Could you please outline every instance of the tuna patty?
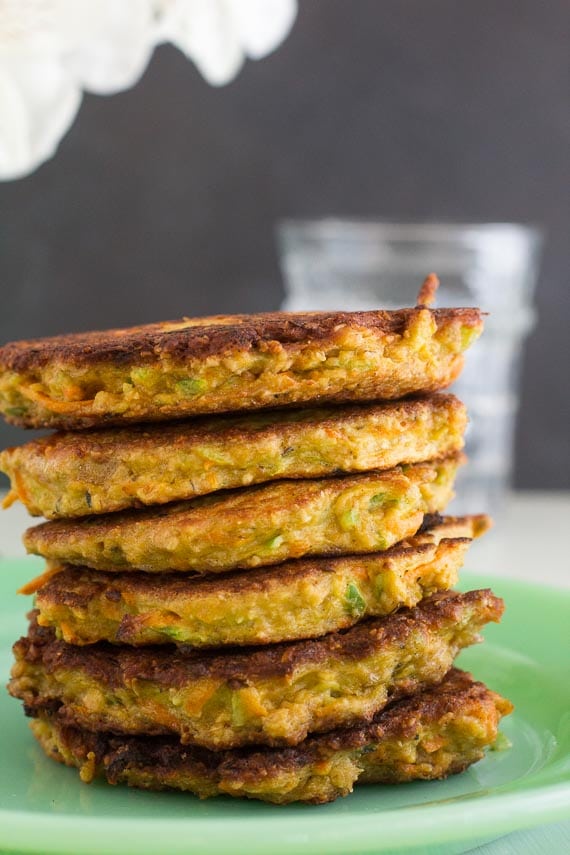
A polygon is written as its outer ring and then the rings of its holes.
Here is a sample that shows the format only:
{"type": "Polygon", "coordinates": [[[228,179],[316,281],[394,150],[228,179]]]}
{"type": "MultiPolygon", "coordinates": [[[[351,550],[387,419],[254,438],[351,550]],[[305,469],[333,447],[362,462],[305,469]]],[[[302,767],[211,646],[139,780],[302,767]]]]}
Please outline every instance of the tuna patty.
{"type": "Polygon", "coordinates": [[[28,587],[29,594],[35,590],[39,625],[54,627],[58,636],[70,644],[91,644],[102,640],[133,645],[176,643],[199,647],[227,645],[253,645],[315,637],[351,626],[364,617],[386,615],[403,606],[413,606],[431,593],[453,587],[471,539],[483,533],[491,523],[486,516],[446,519],[384,552],[368,555],[290,561],[271,569],[264,568],[198,580],[175,574],[154,575],[138,572],[112,574],[70,566],[28,587]]]}
{"type": "Polygon", "coordinates": [[[285,313],[209,317],[154,324],[135,328],[86,333],[10,343],[0,349],[0,410],[9,422],[21,426],[72,429],[316,402],[342,402],[399,398],[409,394],[446,388],[459,374],[463,364],[463,352],[482,331],[482,317],[478,308],[436,309],[420,308],[388,311],[295,314],[285,313]]]}
{"type": "Polygon", "coordinates": [[[67,725],[55,715],[44,714],[32,723],[33,732],[47,755],[58,761],[79,768],[83,782],[102,777],[112,784],[122,783],[146,789],[179,789],[206,798],[218,795],[251,798],[279,804],[295,802],[324,803],[349,794],[357,783],[393,783],[444,778],[462,771],[484,756],[484,750],[497,740],[499,719],[512,711],[512,704],[465,673],[452,669],[440,685],[395,703],[375,716],[369,724],[308,738],[296,748],[212,752],[208,750],[182,746],[173,738],[116,736],[109,733],[94,733],[67,725]]]}
{"type": "Polygon", "coordinates": [[[451,499],[454,476],[464,456],[460,453],[441,460],[353,476],[297,481],[281,481],[150,509],[126,511],[74,521],[60,520],[45,523],[27,530],[23,541],[28,551],[56,562],[84,565],[96,569],[115,571],[139,569],[149,572],[179,571],[216,572],[274,564],[306,555],[323,555],[372,552],[385,549],[417,531],[425,514],[441,511],[451,499]]]}
{"type": "Polygon", "coordinates": [[[446,592],[433,595],[414,608],[360,623],[350,629],[315,640],[223,652],[208,652],[161,647],[117,648],[104,643],[78,648],[55,639],[55,633],[32,622],[28,635],[13,646],[16,658],[9,692],[23,700],[27,710],[55,707],[66,721],[89,729],[134,734],[178,734],[183,742],[219,749],[251,744],[288,745],[300,743],[310,732],[323,732],[362,720],[370,720],[387,702],[441,681],[460,649],[479,640],[479,629],[490,620],[499,621],[504,604],[489,591],[476,591],[465,594],[446,592]]]}
{"type": "Polygon", "coordinates": [[[0,468],[11,478],[12,490],[9,500],[20,499],[31,513],[53,519],[111,512],[144,505],[155,505],[278,479],[320,477],[346,472],[360,472],[434,459],[462,449],[466,418],[465,407],[452,395],[433,395],[420,398],[382,404],[348,406],[321,410],[291,410],[218,417],[175,423],[51,435],[0,453],[0,468]]]}

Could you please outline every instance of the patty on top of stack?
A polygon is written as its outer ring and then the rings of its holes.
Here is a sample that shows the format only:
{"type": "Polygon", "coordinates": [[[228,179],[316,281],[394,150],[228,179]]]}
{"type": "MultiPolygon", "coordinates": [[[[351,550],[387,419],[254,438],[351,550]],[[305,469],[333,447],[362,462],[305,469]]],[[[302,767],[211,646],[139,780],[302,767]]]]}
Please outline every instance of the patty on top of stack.
{"type": "Polygon", "coordinates": [[[142,787],[186,789],[203,797],[223,793],[282,803],[328,801],[350,792],[354,783],[438,778],[466,769],[495,740],[500,717],[512,709],[509,703],[451,666],[459,650],[477,641],[483,624],[500,619],[504,604],[489,591],[451,592],[468,545],[491,524],[487,517],[442,518],[462,456],[465,408],[454,396],[439,394],[461,371],[464,350],[483,328],[479,309],[429,309],[438,281],[431,275],[423,285],[416,309],[372,312],[222,316],[9,344],[0,349],[0,411],[12,423],[63,431],[0,454],[0,467],[12,480],[6,505],[19,498],[32,513],[49,519],[25,533],[26,548],[47,558],[46,572],[21,590],[36,595],[28,635],[16,643],[10,691],[34,719],[33,731],[48,756],[79,768],[84,781],[97,776],[142,787]]]}
{"type": "Polygon", "coordinates": [[[220,412],[233,412],[312,403],[342,403],[400,398],[414,393],[436,391],[449,385],[461,372],[464,351],[481,334],[483,323],[480,310],[474,308],[428,309],[438,284],[436,276],[430,275],[421,288],[417,307],[392,311],[285,313],[205,317],[102,332],[83,333],[6,344],[0,350],[0,411],[10,423],[25,427],[46,427],[71,430],[135,422],[157,421],[220,412]]]}

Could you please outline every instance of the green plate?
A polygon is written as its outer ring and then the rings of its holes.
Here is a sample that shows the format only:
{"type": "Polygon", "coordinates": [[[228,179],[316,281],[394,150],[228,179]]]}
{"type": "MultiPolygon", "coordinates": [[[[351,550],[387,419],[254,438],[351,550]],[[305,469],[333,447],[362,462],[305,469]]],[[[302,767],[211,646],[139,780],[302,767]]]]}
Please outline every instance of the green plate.
{"type": "MultiPolygon", "coordinates": [[[[84,855],[154,855],[158,853],[198,855],[286,855],[385,853],[405,850],[441,855],[460,852],[484,840],[518,829],[567,817],[570,809],[570,766],[569,593],[501,579],[475,577],[464,574],[463,589],[491,586],[508,602],[503,624],[486,629],[486,643],[462,653],[459,664],[514,701],[517,711],[504,722],[503,730],[512,742],[511,750],[492,753],[462,775],[440,782],[364,787],[331,805],[274,807],[251,801],[243,802],[222,798],[202,802],[189,795],[144,792],[101,784],[81,785],[76,772],[47,760],[32,739],[18,702],[0,692],[0,848],[3,852],[84,855]]],[[[11,643],[25,628],[24,612],[30,602],[12,592],[42,568],[35,558],[0,562],[0,640],[4,673],[8,673],[11,643]]]]}

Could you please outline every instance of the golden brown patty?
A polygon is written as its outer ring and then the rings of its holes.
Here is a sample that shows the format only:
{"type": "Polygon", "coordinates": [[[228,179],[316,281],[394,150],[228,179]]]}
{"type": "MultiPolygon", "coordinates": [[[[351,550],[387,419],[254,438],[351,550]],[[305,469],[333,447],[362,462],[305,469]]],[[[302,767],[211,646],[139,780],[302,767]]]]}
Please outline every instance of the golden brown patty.
{"type": "Polygon", "coordinates": [[[72,517],[187,499],[217,491],[285,478],[306,478],[390,468],[396,465],[434,459],[462,449],[466,418],[465,407],[452,395],[432,395],[426,397],[382,404],[358,405],[320,410],[291,410],[218,417],[182,422],[73,433],[58,433],[0,453],[0,468],[11,478],[12,490],[9,501],[19,498],[32,514],[51,518],[72,517]]]}
{"type": "Polygon", "coordinates": [[[82,428],[136,421],[162,420],[209,413],[237,411],[313,402],[341,402],[399,398],[408,394],[445,388],[457,377],[463,365],[463,352],[482,331],[482,314],[475,308],[439,309],[418,308],[393,311],[318,313],[280,313],[187,319],[132,328],[9,343],[0,349],[0,410],[11,423],[27,427],[82,428]]]}
{"type": "Polygon", "coordinates": [[[140,569],[148,572],[181,571],[216,572],[273,564],[307,555],[329,555],[382,550],[415,533],[421,525],[424,514],[442,511],[453,495],[452,487],[458,465],[463,461],[462,453],[440,460],[359,475],[300,481],[281,481],[149,509],[121,512],[77,520],[48,522],[29,529],[23,537],[27,550],[59,563],[78,564],[109,571],[140,569]]]}
{"type": "Polygon", "coordinates": [[[103,640],[134,645],[177,643],[200,647],[226,645],[252,645],[315,637],[351,626],[364,617],[388,614],[403,606],[413,606],[433,592],[453,587],[471,539],[483,533],[491,523],[486,516],[446,519],[386,551],[370,555],[290,561],[271,569],[264,568],[203,579],[192,579],[179,574],[107,573],[70,566],[27,587],[27,592],[37,591],[35,603],[40,625],[54,627],[59,637],[72,644],[90,644],[103,640]]]}
{"type": "Polygon", "coordinates": [[[440,685],[395,703],[380,713],[368,724],[308,738],[296,748],[213,752],[181,745],[174,738],[116,736],[109,733],[95,733],[65,724],[57,715],[44,714],[32,723],[33,732],[48,756],[60,762],[79,768],[82,780],[88,782],[99,776],[112,784],[124,783],[145,789],[176,789],[191,792],[203,798],[221,795],[250,798],[281,804],[295,802],[324,803],[349,794],[356,783],[396,783],[417,780],[439,779],[462,771],[484,756],[484,750],[497,740],[499,719],[512,711],[511,703],[474,680],[469,674],[452,669],[440,685]]]}
{"type": "Polygon", "coordinates": [[[500,619],[504,604],[489,591],[476,591],[465,594],[437,593],[413,609],[359,623],[350,629],[318,639],[220,653],[160,647],[130,648],[105,644],[77,647],[55,639],[54,633],[32,622],[28,636],[16,643],[10,693],[23,700],[27,709],[59,708],[59,716],[81,727],[134,734],[178,734],[183,741],[217,749],[250,744],[297,744],[313,731],[323,732],[361,720],[368,720],[389,701],[441,681],[459,650],[479,640],[479,631],[486,622],[500,619]]]}

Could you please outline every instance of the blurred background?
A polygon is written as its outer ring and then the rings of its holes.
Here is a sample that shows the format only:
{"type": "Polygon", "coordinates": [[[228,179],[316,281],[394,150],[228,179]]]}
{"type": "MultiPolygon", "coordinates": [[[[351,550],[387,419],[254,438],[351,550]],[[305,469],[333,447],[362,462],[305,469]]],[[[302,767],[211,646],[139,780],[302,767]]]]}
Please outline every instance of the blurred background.
{"type": "MultiPolygon", "coordinates": [[[[26,179],[0,184],[0,341],[201,314],[276,310],[285,300],[274,227],[281,218],[356,217],[420,221],[504,221],[535,224],[545,235],[536,295],[537,322],[525,348],[515,459],[516,487],[559,489],[570,484],[570,403],[564,393],[570,362],[569,335],[570,125],[568,118],[570,7],[562,0],[540,3],[535,0],[380,0],[301,0],[293,31],[277,52],[258,63],[248,63],[234,82],[218,90],[207,85],[194,66],[172,46],[158,48],[141,82],[134,89],[106,98],[87,95],[77,119],[52,160],[26,179]]],[[[0,446],[24,441],[24,432],[1,424],[0,446]]]]}

